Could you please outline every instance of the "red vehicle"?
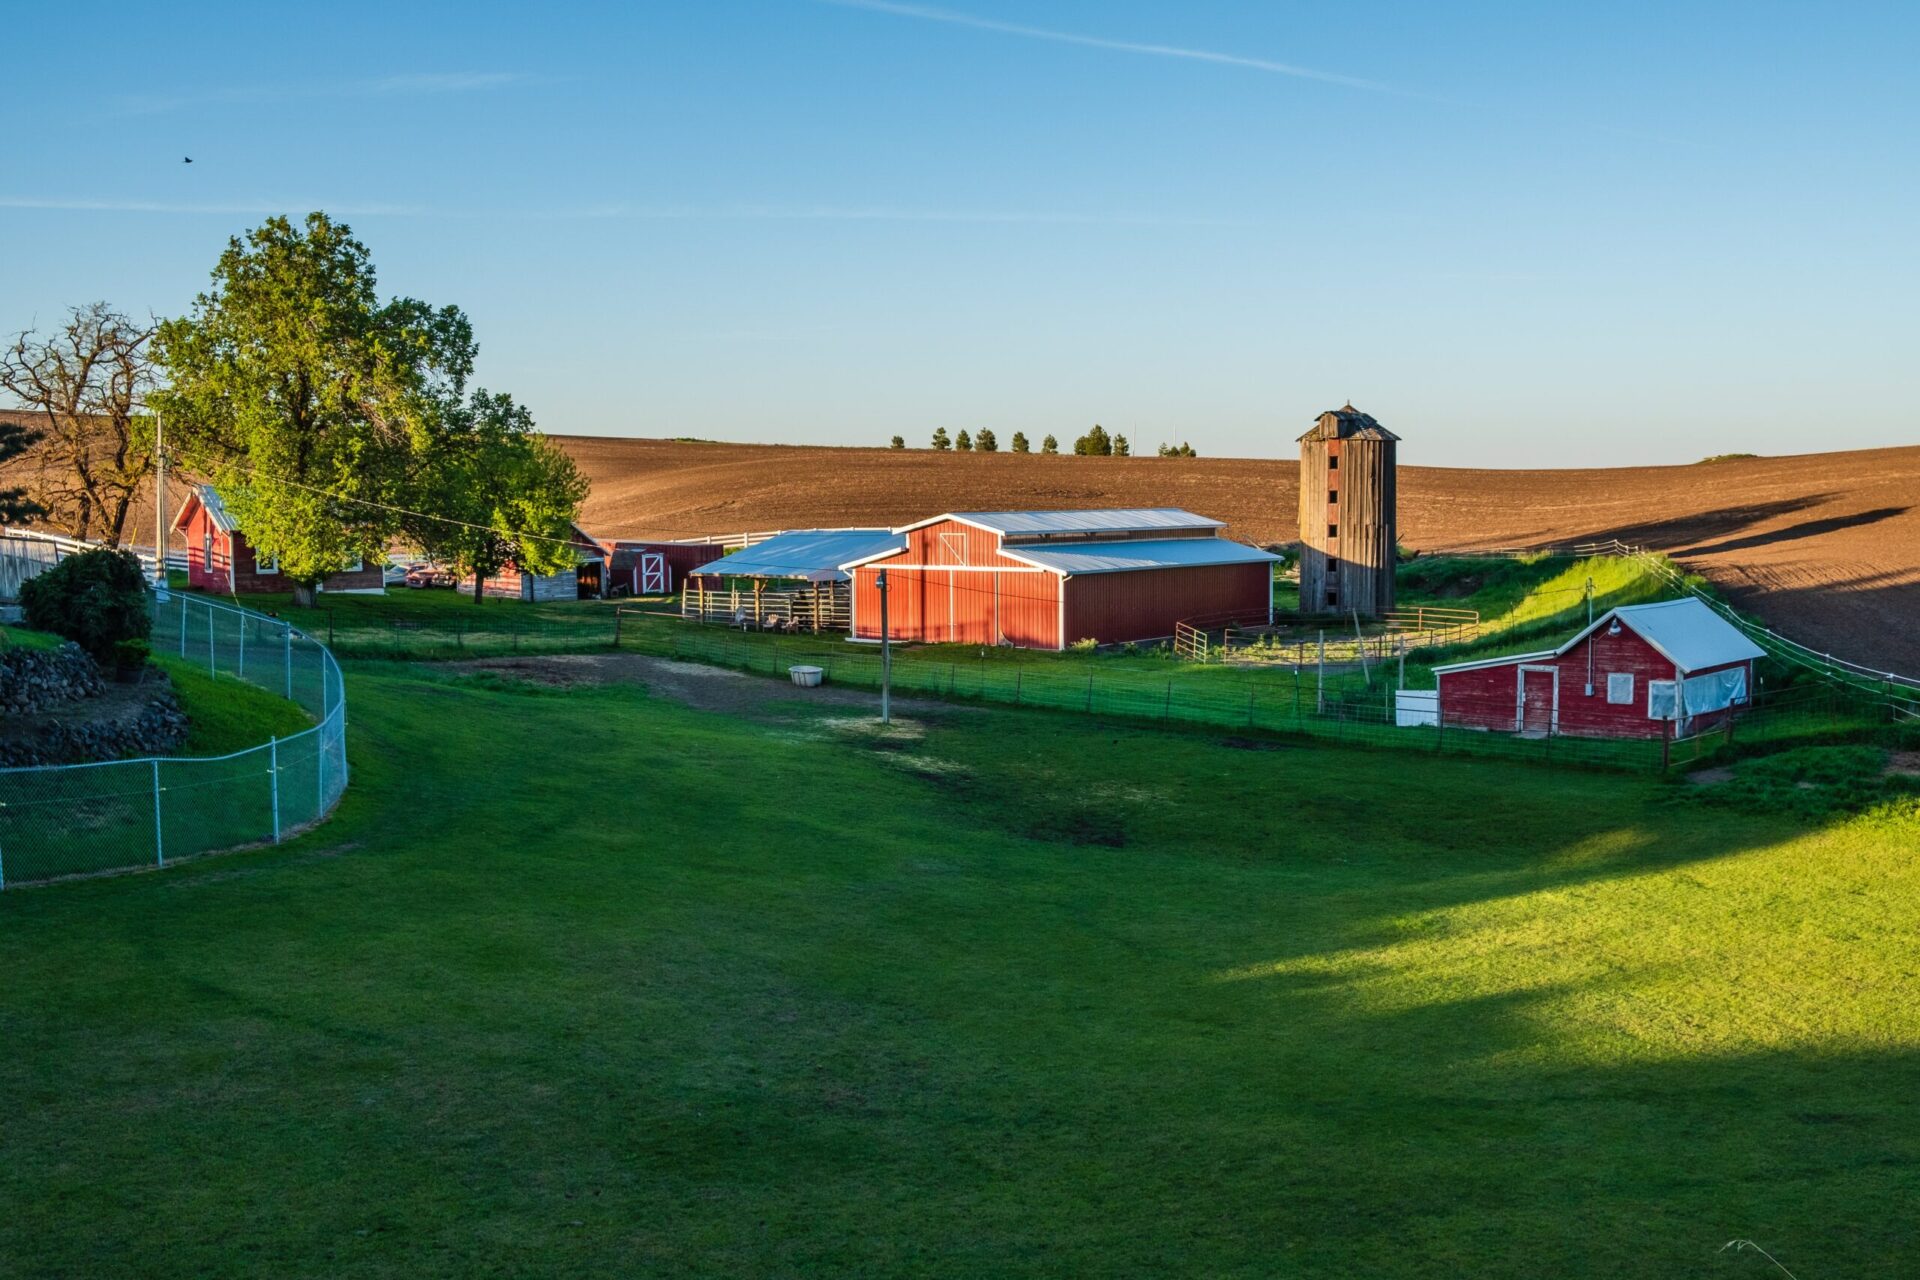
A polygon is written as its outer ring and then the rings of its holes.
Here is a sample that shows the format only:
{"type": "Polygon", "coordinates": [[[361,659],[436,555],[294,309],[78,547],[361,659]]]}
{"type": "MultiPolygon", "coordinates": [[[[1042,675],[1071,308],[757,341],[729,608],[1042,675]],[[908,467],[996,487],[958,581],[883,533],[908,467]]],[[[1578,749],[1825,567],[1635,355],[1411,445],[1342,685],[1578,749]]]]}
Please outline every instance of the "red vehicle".
{"type": "Polygon", "coordinates": [[[409,566],[403,581],[407,587],[416,589],[433,588],[454,588],[457,584],[457,575],[436,565],[422,563],[409,566]]]}

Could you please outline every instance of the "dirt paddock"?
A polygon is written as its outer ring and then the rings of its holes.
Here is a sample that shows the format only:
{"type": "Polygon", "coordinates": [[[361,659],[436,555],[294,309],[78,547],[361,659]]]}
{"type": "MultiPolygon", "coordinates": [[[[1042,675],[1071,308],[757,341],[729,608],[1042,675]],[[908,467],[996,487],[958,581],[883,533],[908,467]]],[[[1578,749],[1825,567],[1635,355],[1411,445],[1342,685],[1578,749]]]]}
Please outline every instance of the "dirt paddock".
{"type": "MultiPolygon", "coordinates": [[[[825,685],[807,688],[726,668],[629,653],[608,652],[495,658],[444,664],[444,669],[468,673],[487,673],[552,688],[634,683],[693,709],[766,718],[804,706],[856,709],[878,715],[878,693],[872,690],[825,685]]],[[[891,705],[900,712],[924,719],[966,711],[948,704],[895,696],[891,705]]]]}

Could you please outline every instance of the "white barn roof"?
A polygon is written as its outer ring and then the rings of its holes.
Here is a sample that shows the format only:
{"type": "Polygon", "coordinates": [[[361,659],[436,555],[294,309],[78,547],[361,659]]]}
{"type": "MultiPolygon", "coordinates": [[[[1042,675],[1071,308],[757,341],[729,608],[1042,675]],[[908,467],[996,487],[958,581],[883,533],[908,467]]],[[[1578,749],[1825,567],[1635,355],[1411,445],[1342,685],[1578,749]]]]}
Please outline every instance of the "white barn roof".
{"type": "Polygon", "coordinates": [[[1604,627],[1616,616],[1685,672],[1766,656],[1766,652],[1735,626],[1698,598],[1690,596],[1674,601],[1616,607],[1560,648],[1562,654],[1593,632],[1604,627]]]}
{"type": "Polygon", "coordinates": [[[1075,543],[1054,547],[1006,547],[1006,554],[1067,576],[1156,569],[1274,562],[1280,558],[1260,549],[1221,538],[1184,538],[1178,539],[1075,543]]]}
{"type": "Polygon", "coordinates": [[[957,519],[1006,537],[1038,537],[1054,534],[1115,534],[1222,529],[1224,523],[1179,508],[1131,508],[1075,510],[954,512],[907,526],[914,529],[946,519],[957,519]]]}
{"type": "Polygon", "coordinates": [[[1607,628],[1616,618],[1675,664],[1682,674],[1742,661],[1767,657],[1766,652],[1718,612],[1697,597],[1688,596],[1677,600],[1612,608],[1556,649],[1436,666],[1435,674],[1533,661],[1563,656],[1595,632],[1607,628]]]}

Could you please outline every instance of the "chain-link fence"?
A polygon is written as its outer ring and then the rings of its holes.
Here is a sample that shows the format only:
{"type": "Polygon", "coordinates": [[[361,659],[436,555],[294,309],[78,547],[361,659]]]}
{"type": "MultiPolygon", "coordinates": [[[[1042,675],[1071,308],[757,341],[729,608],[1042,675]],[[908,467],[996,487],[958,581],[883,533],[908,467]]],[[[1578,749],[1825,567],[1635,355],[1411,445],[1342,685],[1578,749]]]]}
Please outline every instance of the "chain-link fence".
{"type": "MultiPolygon", "coordinates": [[[[1222,671],[1180,664],[1165,678],[1135,671],[1103,673],[1081,664],[1012,661],[997,653],[974,660],[933,661],[921,653],[892,664],[892,686],[896,693],[1058,710],[1098,717],[1335,741],[1352,745],[1629,771],[1658,770],[1718,754],[1737,741],[1844,738],[1885,727],[1885,710],[1828,688],[1757,701],[1710,731],[1675,741],[1661,737],[1599,738],[1548,731],[1530,734],[1399,723],[1393,689],[1386,681],[1322,688],[1311,669],[1230,677],[1222,671]],[[1192,678],[1209,669],[1214,678],[1192,678]]],[[[881,655],[812,641],[745,636],[689,626],[667,634],[629,635],[626,647],[783,678],[792,664],[818,665],[829,683],[879,689],[881,655]]],[[[1500,705],[1510,715],[1514,704],[1509,696],[1500,705]]]]}
{"type": "Polygon", "coordinates": [[[275,842],[326,815],[343,792],[349,776],[345,750],[345,700],[340,671],[327,648],[284,621],[177,591],[151,594],[153,649],[202,665],[211,674],[244,680],[294,701],[316,718],[314,728],[227,756],[211,758],[172,757],[0,770],[0,888],[24,882],[158,865],[194,855],[254,843],[275,842]]]}

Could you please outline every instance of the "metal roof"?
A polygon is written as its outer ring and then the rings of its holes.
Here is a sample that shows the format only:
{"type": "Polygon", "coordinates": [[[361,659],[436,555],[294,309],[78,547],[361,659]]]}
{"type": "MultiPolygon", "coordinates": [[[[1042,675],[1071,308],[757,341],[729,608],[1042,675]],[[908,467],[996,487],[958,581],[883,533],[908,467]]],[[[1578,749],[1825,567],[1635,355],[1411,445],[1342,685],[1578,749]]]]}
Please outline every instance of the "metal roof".
{"type": "Polygon", "coordinates": [[[1436,666],[1434,674],[1525,662],[1562,656],[1595,632],[1610,626],[1615,617],[1675,664],[1682,674],[1741,661],[1766,657],[1766,651],[1705,602],[1691,595],[1676,600],[1612,608],[1556,649],[1436,666]]]}
{"type": "MultiPolygon", "coordinates": [[[[194,493],[205,509],[213,525],[222,532],[231,535],[237,531],[237,524],[218,493],[211,485],[202,484],[194,486],[194,493]]],[[[174,527],[179,527],[181,518],[186,514],[185,504],[175,516],[174,527]]]]}
{"type": "Polygon", "coordinates": [[[844,581],[850,576],[841,566],[860,559],[905,549],[905,539],[887,529],[835,529],[831,530],[799,530],[782,533],[691,570],[693,574],[826,581],[844,581]]]}
{"type": "Polygon", "coordinates": [[[1616,617],[1676,664],[1683,673],[1739,661],[1765,657],[1767,653],[1736,627],[1699,598],[1689,596],[1674,601],[1616,607],[1565,644],[1559,652],[1565,653],[1589,634],[1605,626],[1616,617]]]}
{"type": "Polygon", "coordinates": [[[1067,576],[1171,568],[1273,562],[1280,558],[1262,550],[1222,538],[1184,538],[1176,539],[1077,543],[1058,547],[1025,546],[1004,548],[1005,554],[1067,576]]]}
{"type": "Polygon", "coordinates": [[[955,512],[910,526],[918,527],[948,518],[959,519],[1007,537],[1020,537],[1067,533],[1137,533],[1170,530],[1221,529],[1224,523],[1178,508],[1131,508],[1126,509],[1051,510],[1047,511],[989,511],[955,512]]]}

